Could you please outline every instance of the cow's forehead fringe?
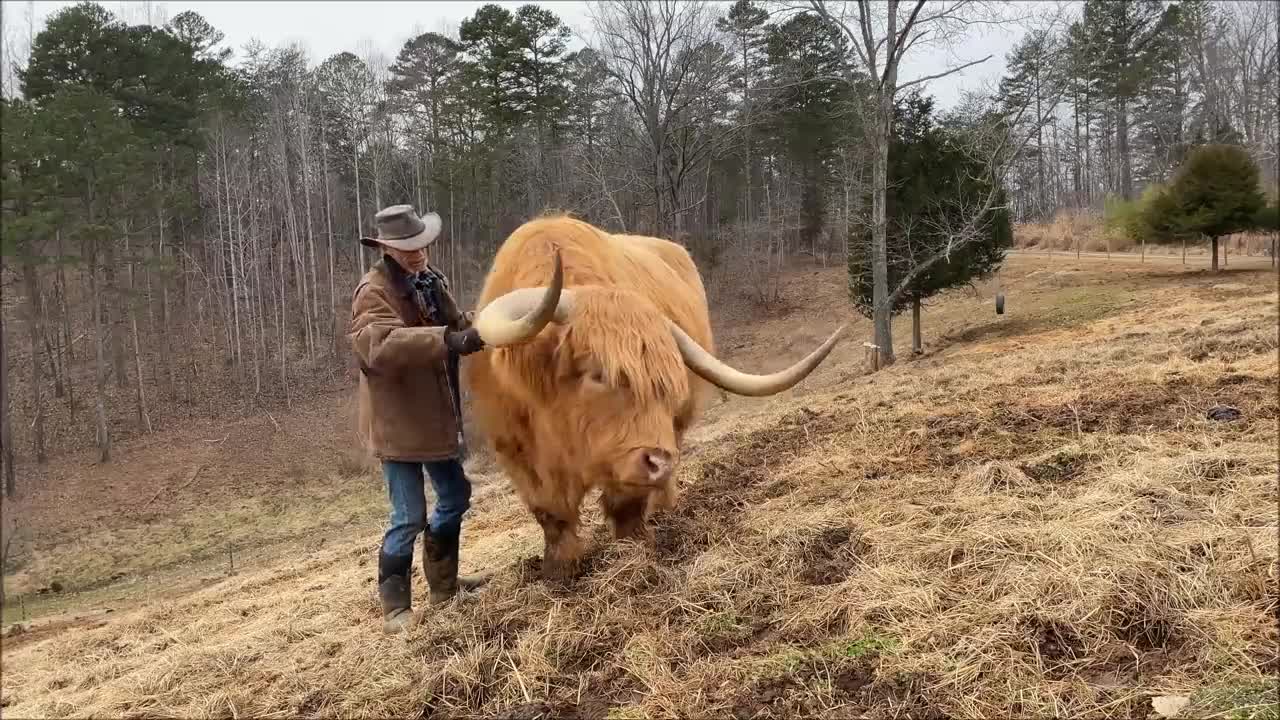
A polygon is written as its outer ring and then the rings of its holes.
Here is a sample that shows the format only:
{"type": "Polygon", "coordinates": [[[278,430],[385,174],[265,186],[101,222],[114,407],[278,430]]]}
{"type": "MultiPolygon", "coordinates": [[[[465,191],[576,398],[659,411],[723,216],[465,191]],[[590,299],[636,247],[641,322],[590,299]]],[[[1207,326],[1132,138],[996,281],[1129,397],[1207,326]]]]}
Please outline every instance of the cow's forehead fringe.
{"type": "Polygon", "coordinates": [[[672,313],[683,325],[693,325],[685,302],[674,301],[673,293],[686,292],[674,270],[646,250],[633,255],[629,245],[619,245],[596,227],[561,213],[549,213],[526,223],[514,232],[496,256],[494,266],[501,269],[486,282],[486,300],[513,288],[546,285],[552,274],[554,251],[559,250],[565,263],[565,287],[575,291],[575,309],[566,328],[550,327],[544,330],[542,339],[504,356],[512,369],[552,394],[558,353],[569,352],[572,360],[596,359],[611,384],[619,385],[625,380],[635,401],[678,406],[690,393],[688,373],[668,328],[665,313],[672,313]]]}
{"type": "Polygon", "coordinates": [[[687,371],[665,319],[651,303],[636,294],[625,290],[600,288],[584,288],[578,291],[577,302],[565,335],[566,349],[579,358],[589,356],[600,364],[609,383],[616,386],[625,383],[638,400],[649,402],[679,403],[689,392],[687,371]]]}

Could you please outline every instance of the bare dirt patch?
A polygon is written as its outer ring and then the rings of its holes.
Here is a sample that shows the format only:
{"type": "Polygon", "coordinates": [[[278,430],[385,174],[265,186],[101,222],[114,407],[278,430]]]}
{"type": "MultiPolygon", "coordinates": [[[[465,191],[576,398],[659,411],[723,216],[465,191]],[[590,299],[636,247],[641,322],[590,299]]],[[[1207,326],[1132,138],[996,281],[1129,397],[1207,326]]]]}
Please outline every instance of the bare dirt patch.
{"type": "Polygon", "coordinates": [[[731,707],[731,715],[735,718],[814,717],[829,713],[870,718],[893,718],[902,717],[940,719],[948,716],[930,701],[928,688],[937,678],[918,673],[884,673],[880,670],[877,653],[852,658],[842,657],[829,658],[810,654],[792,660],[779,672],[759,678],[735,695],[731,707]]]}
{"type": "Polygon", "coordinates": [[[704,461],[697,471],[697,479],[682,491],[675,510],[656,513],[653,518],[657,555],[664,562],[679,563],[685,561],[738,530],[737,518],[754,504],[786,494],[790,488],[785,482],[774,477],[771,468],[796,457],[814,444],[842,430],[842,426],[832,414],[823,415],[807,408],[803,408],[773,426],[754,431],[735,439],[732,452],[720,452],[716,457],[704,461]]]}
{"type": "Polygon", "coordinates": [[[801,565],[800,580],[809,585],[829,585],[841,582],[848,577],[859,559],[870,550],[870,546],[856,529],[845,526],[823,529],[814,536],[807,539],[801,546],[796,561],[801,565]]]}

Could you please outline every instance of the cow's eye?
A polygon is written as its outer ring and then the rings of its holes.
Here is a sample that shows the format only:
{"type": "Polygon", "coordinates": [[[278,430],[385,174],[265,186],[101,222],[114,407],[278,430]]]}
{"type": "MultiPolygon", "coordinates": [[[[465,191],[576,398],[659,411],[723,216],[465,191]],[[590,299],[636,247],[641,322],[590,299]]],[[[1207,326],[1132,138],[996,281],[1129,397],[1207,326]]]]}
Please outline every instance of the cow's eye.
{"type": "Polygon", "coordinates": [[[605,385],[605,376],[601,367],[590,365],[579,366],[578,373],[583,382],[589,385],[605,385]]]}

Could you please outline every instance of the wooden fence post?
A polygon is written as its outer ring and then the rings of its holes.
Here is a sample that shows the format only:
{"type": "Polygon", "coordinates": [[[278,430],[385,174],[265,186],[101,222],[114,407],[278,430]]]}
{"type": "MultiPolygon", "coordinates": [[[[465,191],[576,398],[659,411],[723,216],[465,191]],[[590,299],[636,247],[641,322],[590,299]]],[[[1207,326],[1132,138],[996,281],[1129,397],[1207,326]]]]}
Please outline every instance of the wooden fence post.
{"type": "Polygon", "coordinates": [[[880,363],[879,346],[869,342],[864,342],[863,345],[867,352],[867,362],[873,373],[879,371],[880,363]]]}

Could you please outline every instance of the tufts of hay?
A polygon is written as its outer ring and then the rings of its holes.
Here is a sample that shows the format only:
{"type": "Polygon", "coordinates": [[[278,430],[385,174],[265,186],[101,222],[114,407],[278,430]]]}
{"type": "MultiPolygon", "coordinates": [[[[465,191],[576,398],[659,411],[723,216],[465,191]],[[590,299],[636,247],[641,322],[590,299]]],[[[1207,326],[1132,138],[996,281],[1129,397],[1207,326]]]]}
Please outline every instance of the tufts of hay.
{"type": "Polygon", "coordinates": [[[3,693],[7,711],[26,717],[178,715],[508,717],[1146,717],[1155,695],[1188,695],[1197,717],[1266,717],[1278,649],[1275,352],[1240,344],[1231,358],[1191,358],[1180,343],[1194,330],[1206,342],[1228,343],[1234,326],[1198,322],[1228,307],[1242,323],[1274,321],[1274,306],[1183,297],[1056,330],[1000,352],[996,366],[984,347],[962,346],[939,363],[904,363],[873,376],[829,379],[819,390],[788,396],[715,430],[685,465],[677,507],[655,516],[655,547],[612,542],[599,530],[583,575],[565,584],[546,584],[537,576],[540,533],[511,497],[491,498],[467,527],[463,563],[498,569],[490,588],[440,609],[422,609],[423,623],[407,638],[381,637],[368,537],[123,615],[111,624],[6,648],[3,693]],[[1201,410],[1227,400],[1243,411],[1238,422],[1211,422],[1201,410]]]}

